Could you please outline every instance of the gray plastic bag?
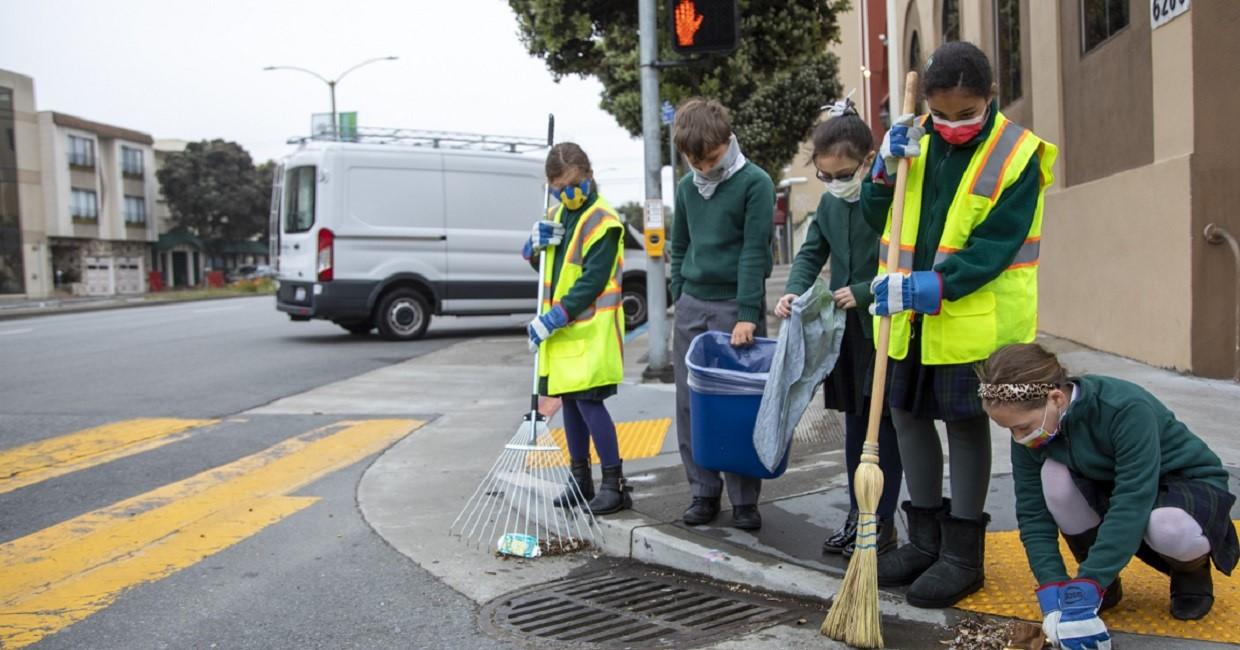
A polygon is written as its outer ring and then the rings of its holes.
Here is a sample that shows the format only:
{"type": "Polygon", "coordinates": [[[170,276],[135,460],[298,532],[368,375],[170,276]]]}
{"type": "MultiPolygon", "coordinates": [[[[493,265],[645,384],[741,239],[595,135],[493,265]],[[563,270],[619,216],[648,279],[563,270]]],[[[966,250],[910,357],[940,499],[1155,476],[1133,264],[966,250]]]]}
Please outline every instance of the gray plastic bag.
{"type": "Polygon", "coordinates": [[[768,470],[774,471],[789,451],[794,432],[817,387],[834,367],[839,356],[845,325],[845,312],[836,309],[831,291],[823,280],[819,279],[812,287],[793,302],[790,317],[782,325],[775,354],[764,391],[754,431],[754,446],[760,460],[768,470]]]}

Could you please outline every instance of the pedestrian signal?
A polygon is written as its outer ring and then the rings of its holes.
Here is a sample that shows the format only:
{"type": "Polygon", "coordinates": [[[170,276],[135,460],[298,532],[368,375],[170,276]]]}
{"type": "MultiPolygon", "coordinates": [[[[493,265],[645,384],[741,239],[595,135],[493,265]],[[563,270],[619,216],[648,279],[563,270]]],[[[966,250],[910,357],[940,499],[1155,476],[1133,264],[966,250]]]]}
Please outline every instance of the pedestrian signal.
{"type": "Polygon", "coordinates": [[[674,50],[681,54],[726,53],[736,49],[739,41],[739,11],[737,0],[668,0],[669,32],[674,50]]]}

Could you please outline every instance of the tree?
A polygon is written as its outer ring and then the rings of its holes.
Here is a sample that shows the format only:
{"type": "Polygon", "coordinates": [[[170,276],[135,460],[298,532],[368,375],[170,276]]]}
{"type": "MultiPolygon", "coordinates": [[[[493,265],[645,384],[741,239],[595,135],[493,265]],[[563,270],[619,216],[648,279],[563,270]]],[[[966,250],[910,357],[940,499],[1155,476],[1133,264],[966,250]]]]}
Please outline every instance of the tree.
{"type": "MultiPolygon", "coordinates": [[[[827,48],[828,43],[838,42],[837,13],[848,8],[848,0],[740,0],[741,40],[739,48],[729,56],[700,59],[689,65],[660,70],[660,96],[674,104],[694,95],[715,97],[731,109],[734,128],[746,156],[777,179],[817,122],[821,106],[843,95],[836,77],[838,60],[827,48]]],[[[566,76],[597,77],[604,86],[600,106],[635,137],[641,133],[637,4],[634,0],[508,0],[518,20],[519,33],[529,53],[544,60],[557,81],[566,76]]],[[[675,59],[665,32],[665,3],[659,0],[659,59],[675,59]]]]}
{"type": "Polygon", "coordinates": [[[248,152],[236,143],[218,139],[187,144],[185,151],[170,154],[156,175],[175,224],[189,229],[201,239],[209,252],[216,253],[225,242],[245,241],[266,234],[271,182],[271,163],[266,163],[261,169],[256,169],[248,152]]]}

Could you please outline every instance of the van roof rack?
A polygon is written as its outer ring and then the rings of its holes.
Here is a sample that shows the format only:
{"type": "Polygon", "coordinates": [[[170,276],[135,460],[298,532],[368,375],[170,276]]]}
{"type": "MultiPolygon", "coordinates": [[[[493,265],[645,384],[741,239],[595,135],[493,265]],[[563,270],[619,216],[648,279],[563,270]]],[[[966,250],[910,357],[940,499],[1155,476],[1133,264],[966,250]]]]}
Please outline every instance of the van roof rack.
{"type": "Polygon", "coordinates": [[[343,142],[452,149],[522,153],[547,148],[545,139],[525,137],[397,128],[357,127],[337,137],[330,132],[290,138],[288,144],[305,144],[311,142],[343,142]]]}

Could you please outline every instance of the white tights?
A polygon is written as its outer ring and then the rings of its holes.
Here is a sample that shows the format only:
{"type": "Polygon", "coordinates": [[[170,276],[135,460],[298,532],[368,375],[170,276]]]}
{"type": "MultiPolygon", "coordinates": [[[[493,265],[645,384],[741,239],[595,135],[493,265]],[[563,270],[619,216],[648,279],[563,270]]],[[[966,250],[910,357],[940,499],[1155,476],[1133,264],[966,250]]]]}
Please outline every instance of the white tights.
{"type": "MultiPolygon", "coordinates": [[[[1156,552],[1172,559],[1187,562],[1201,557],[1210,552],[1210,544],[1201,527],[1185,510],[1173,507],[1162,507],[1151,510],[1144,538],[1147,544],[1156,552]]],[[[1096,527],[1101,523],[1101,518],[1090,506],[1074,482],[1069,469],[1059,462],[1048,459],[1043,464],[1041,477],[1045,502],[1057,525],[1067,535],[1079,534],[1096,527]]]]}

